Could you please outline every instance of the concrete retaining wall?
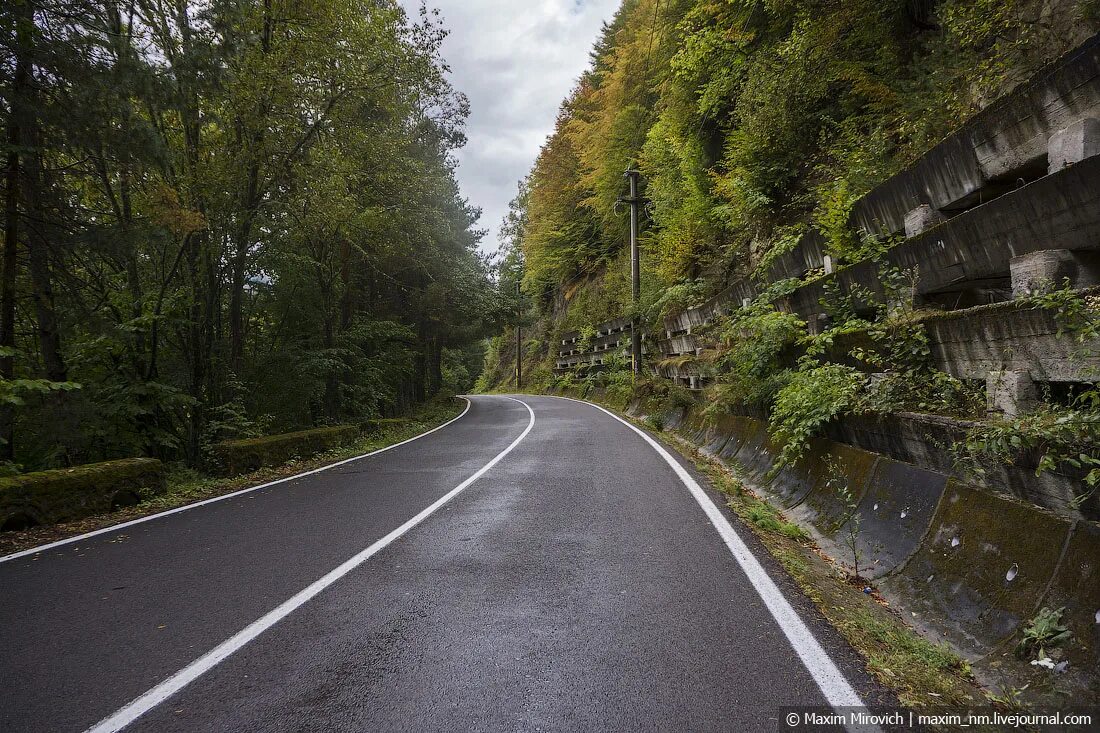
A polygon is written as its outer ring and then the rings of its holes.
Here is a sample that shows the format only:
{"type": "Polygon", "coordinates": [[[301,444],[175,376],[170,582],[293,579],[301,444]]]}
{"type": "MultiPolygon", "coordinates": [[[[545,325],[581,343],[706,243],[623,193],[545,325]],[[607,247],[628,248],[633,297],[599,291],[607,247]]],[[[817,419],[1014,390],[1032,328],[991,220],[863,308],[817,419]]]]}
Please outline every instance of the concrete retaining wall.
{"type": "MultiPolygon", "coordinates": [[[[726,415],[708,424],[688,410],[664,416],[665,426],[679,425],[678,433],[733,467],[745,481],[763,492],[815,537],[823,551],[848,568],[852,568],[852,539],[858,551],[861,575],[877,579],[880,589],[894,603],[911,612],[910,619],[935,638],[946,639],[970,657],[984,655],[999,644],[1014,643],[1022,627],[1043,608],[1067,608],[1062,620],[1076,636],[1067,653],[1074,674],[1097,677],[1100,667],[1100,524],[1073,519],[964,483],[948,475],[826,439],[817,439],[799,463],[776,473],[772,471],[777,450],[760,419],[726,415]],[[838,489],[846,485],[852,500],[843,500],[838,489]],[[860,517],[858,531],[850,534],[856,516],[860,517]]],[[[631,412],[640,417],[645,410],[640,403],[631,406],[631,412]]]]}
{"type": "MultiPolygon", "coordinates": [[[[631,324],[629,319],[620,318],[593,326],[596,332],[590,343],[583,343],[580,331],[573,331],[563,334],[557,353],[558,357],[555,362],[555,370],[561,372],[582,367],[601,367],[615,355],[624,356],[629,359],[631,340],[631,324]]],[[[643,347],[643,354],[647,350],[643,347]]]]}
{"type": "Polygon", "coordinates": [[[1068,519],[952,481],[940,503],[928,533],[918,552],[886,583],[890,591],[927,623],[940,627],[955,644],[975,655],[1011,638],[1041,607],[1047,588],[1059,570],[1059,564],[1072,524],[1068,519]]]}
{"type": "Polygon", "coordinates": [[[966,208],[997,194],[997,182],[1012,185],[1012,179],[1027,178],[1047,171],[1047,140],[1057,131],[1080,119],[1100,116],[1100,38],[1095,37],[1056,61],[1005,97],[991,104],[910,167],[889,179],[857,203],[853,212],[853,223],[870,231],[902,232],[906,213],[924,203],[941,210],[966,208]]]}
{"type": "MultiPolygon", "coordinates": [[[[832,440],[928,469],[964,482],[973,482],[977,479],[959,464],[951,447],[965,438],[966,433],[978,423],[960,419],[916,413],[895,413],[888,417],[874,416],[846,416],[828,426],[826,432],[832,440]]],[[[1036,475],[1040,456],[1036,453],[1023,453],[1012,465],[997,460],[984,467],[981,483],[990,489],[1074,518],[1100,520],[1100,497],[1092,496],[1083,502],[1079,500],[1086,471],[1061,466],[1036,475]]]]}

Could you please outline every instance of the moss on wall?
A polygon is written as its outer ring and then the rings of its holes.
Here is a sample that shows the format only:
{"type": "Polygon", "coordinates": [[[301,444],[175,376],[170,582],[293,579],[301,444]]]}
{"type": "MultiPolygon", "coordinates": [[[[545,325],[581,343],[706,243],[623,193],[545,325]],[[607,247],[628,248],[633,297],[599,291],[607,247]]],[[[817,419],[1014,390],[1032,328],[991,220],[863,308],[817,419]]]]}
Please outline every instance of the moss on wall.
{"type": "Polygon", "coordinates": [[[352,425],[343,425],[220,443],[211,447],[209,471],[218,475],[231,476],[251,472],[263,467],[280,465],[296,457],[308,457],[339,447],[359,437],[359,427],[352,425]]]}
{"type": "Polygon", "coordinates": [[[72,468],[33,473],[0,479],[0,530],[22,529],[30,526],[68,521],[107,511],[139,501],[163,491],[165,484],[164,465],[158,460],[143,457],[85,465],[72,468]]]}

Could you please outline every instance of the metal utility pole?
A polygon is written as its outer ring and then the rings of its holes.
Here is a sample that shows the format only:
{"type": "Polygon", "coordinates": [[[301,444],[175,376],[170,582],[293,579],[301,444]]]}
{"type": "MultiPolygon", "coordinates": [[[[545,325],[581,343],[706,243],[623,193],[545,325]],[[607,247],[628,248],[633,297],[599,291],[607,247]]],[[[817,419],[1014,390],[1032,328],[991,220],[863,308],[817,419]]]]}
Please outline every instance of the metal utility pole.
{"type": "Polygon", "coordinates": [[[641,374],[642,358],[641,335],[638,325],[638,310],[640,298],[640,261],[638,245],[638,209],[639,205],[638,188],[640,173],[635,170],[628,170],[625,175],[629,182],[629,197],[623,200],[630,206],[631,285],[632,303],[631,336],[631,350],[632,372],[635,377],[641,374]]]}
{"type": "Polygon", "coordinates": [[[522,367],[521,354],[522,350],[521,337],[521,326],[520,324],[522,311],[521,302],[521,284],[518,279],[516,282],[516,294],[517,298],[516,311],[515,341],[516,355],[516,365],[515,370],[517,391],[522,389],[522,367]]]}

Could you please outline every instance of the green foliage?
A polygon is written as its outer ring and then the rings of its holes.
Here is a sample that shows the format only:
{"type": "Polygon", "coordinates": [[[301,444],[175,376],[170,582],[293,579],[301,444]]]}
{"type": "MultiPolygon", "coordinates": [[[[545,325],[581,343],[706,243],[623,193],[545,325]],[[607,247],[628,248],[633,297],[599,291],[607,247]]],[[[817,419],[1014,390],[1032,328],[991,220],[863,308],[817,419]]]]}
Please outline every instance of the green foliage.
{"type": "Polygon", "coordinates": [[[580,336],[577,345],[578,349],[582,352],[590,352],[593,348],[594,342],[597,336],[597,330],[592,324],[587,324],[580,329],[580,336]]]}
{"type": "Polygon", "coordinates": [[[776,230],[771,240],[767,243],[762,257],[753,271],[753,276],[758,282],[765,283],[769,281],[768,272],[770,267],[783,255],[795,249],[801,241],[804,234],[804,228],[798,224],[793,226],[781,227],[776,230]]]}
{"type": "Polygon", "coordinates": [[[1028,300],[1038,307],[1050,311],[1054,316],[1059,326],[1058,337],[1068,335],[1079,343],[1084,343],[1100,336],[1100,294],[1084,295],[1073,288],[1067,279],[1060,289],[1052,289],[1032,295],[1028,300]]]}
{"type": "Polygon", "coordinates": [[[614,205],[623,192],[622,172],[633,163],[643,171],[651,221],[647,239],[655,273],[665,285],[732,268],[744,271],[790,245],[789,231],[813,223],[825,234],[831,253],[849,261],[868,255],[859,235],[848,228],[847,214],[854,199],[925,151],[993,95],[1082,37],[1081,22],[1092,18],[1091,2],[1082,2],[1080,16],[1047,23],[1040,0],[951,0],[915,6],[902,0],[792,3],[639,0],[623,4],[593,53],[593,65],[563,105],[556,128],[527,182],[522,247],[528,260],[527,286],[549,307],[551,291],[579,276],[597,277],[625,244],[625,226],[614,205]]]}
{"type": "Polygon", "coordinates": [[[715,400],[711,402],[708,410],[724,410],[735,405],[767,405],[788,382],[791,375],[784,358],[790,356],[790,350],[801,338],[806,326],[797,316],[775,310],[768,302],[764,301],[747,309],[741,309],[720,321],[716,333],[719,349],[715,363],[718,376],[715,400]]]}
{"type": "Polygon", "coordinates": [[[798,525],[784,521],[775,508],[764,502],[753,502],[748,504],[744,515],[747,520],[762,530],[777,533],[797,541],[806,541],[808,537],[805,532],[798,525]]]}
{"type": "Polygon", "coordinates": [[[796,460],[809,445],[810,439],[819,433],[826,424],[851,409],[866,378],[853,368],[837,364],[827,364],[807,370],[795,372],[788,383],[778,392],[769,423],[769,428],[773,438],[784,445],[777,460],[779,465],[786,465],[796,460]]]}
{"type": "Polygon", "coordinates": [[[984,473],[989,463],[1014,464],[1025,454],[1033,453],[1039,457],[1036,475],[1056,469],[1081,472],[1083,476],[1082,493],[1075,499],[1079,503],[1085,501],[1100,487],[1100,390],[1093,389],[1080,395],[1070,407],[1063,407],[1044,404],[1034,411],[1009,419],[1003,419],[977,425],[968,431],[965,440],[953,447],[957,457],[966,466],[977,473],[984,473]]]}
{"type": "Polygon", "coordinates": [[[634,377],[627,359],[621,353],[609,353],[604,358],[603,368],[590,370],[584,378],[583,382],[586,390],[597,389],[603,390],[607,398],[613,402],[624,402],[630,398],[633,393],[634,385],[634,377]]]}
{"type": "Polygon", "coordinates": [[[199,462],[206,444],[230,438],[393,414],[444,389],[466,388],[479,374],[481,355],[466,350],[511,319],[516,304],[492,286],[489,263],[478,253],[478,213],[459,192],[454,173],[469,103],[451,87],[440,51],[446,32],[433,12],[407,14],[396,2],[302,0],[114,3],[97,0],[7,4],[0,13],[6,61],[0,67],[6,172],[13,204],[1,226],[16,267],[4,276],[12,337],[0,346],[0,404],[0,459],[36,468],[138,454],[199,462]]]}
{"type": "Polygon", "coordinates": [[[658,322],[667,317],[698,305],[703,302],[710,289],[707,283],[701,280],[695,280],[674,284],[664,289],[657,300],[651,305],[649,310],[650,320],[658,322]]]}
{"type": "Polygon", "coordinates": [[[849,261],[853,253],[858,247],[858,238],[849,225],[851,210],[858,197],[852,194],[845,179],[837,179],[829,186],[825,187],[819,197],[818,207],[814,216],[816,226],[825,239],[825,251],[835,258],[849,261]]]}
{"type": "MultiPolygon", "coordinates": [[[[992,461],[1012,463],[1027,451],[1039,454],[1036,476],[1048,471],[1061,470],[1083,474],[1083,488],[1070,502],[1076,509],[1096,494],[1100,484],[1100,396],[1100,389],[1094,388],[1078,393],[1068,407],[1046,404],[1031,413],[977,427],[969,432],[964,443],[956,448],[956,453],[968,467],[980,473],[992,461]]],[[[1066,282],[1062,288],[1038,293],[1028,298],[1030,302],[1053,313],[1059,328],[1058,336],[1072,339],[1087,351],[1100,335],[1100,296],[1083,294],[1076,291],[1066,282]]]]}
{"type": "Polygon", "coordinates": [[[1016,648],[1016,655],[1022,658],[1034,657],[1038,659],[1047,658],[1046,650],[1066,643],[1072,639],[1072,632],[1060,622],[1066,608],[1051,609],[1044,606],[1035,617],[1029,620],[1022,632],[1022,637],[1016,648]]]}

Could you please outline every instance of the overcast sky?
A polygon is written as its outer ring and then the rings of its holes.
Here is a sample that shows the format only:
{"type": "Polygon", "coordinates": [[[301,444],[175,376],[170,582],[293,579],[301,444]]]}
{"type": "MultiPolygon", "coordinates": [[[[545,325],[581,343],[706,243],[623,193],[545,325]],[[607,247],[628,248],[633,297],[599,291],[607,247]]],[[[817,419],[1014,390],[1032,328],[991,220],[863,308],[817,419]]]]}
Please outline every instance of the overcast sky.
{"type": "MultiPolygon", "coordinates": [[[[468,144],[458,155],[460,166],[458,177],[464,195],[483,211],[480,227],[490,230],[481,247],[488,252],[496,249],[498,228],[516,191],[517,182],[527,174],[547,136],[551,133],[559,105],[589,63],[589,53],[604,20],[610,20],[621,0],[428,0],[429,7],[440,8],[449,34],[442,51],[452,70],[452,84],[471,99],[471,114],[467,126],[468,144]]],[[[413,18],[419,12],[420,0],[400,0],[413,18]]]]}

